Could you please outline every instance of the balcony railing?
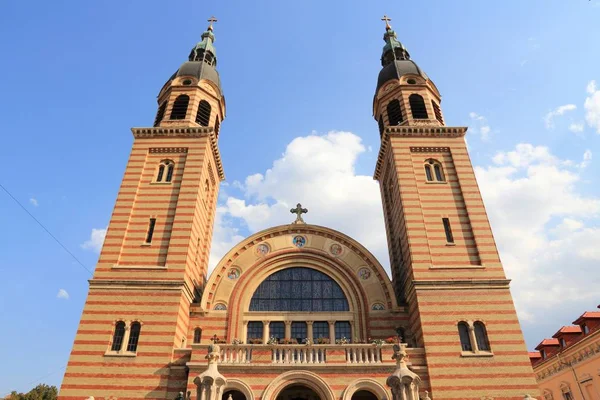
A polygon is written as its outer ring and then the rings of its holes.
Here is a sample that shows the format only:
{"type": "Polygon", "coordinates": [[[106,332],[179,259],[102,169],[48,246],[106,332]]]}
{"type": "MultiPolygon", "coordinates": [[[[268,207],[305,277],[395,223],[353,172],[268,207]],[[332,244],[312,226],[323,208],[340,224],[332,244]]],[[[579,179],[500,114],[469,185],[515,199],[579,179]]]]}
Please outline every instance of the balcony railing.
{"type": "Polygon", "coordinates": [[[220,363],[224,365],[241,364],[274,364],[283,365],[298,364],[307,365],[338,364],[342,363],[362,365],[373,365],[387,363],[391,363],[392,345],[386,344],[379,346],[371,344],[346,344],[338,345],[334,344],[324,345],[273,345],[221,344],[221,358],[220,363]]]}

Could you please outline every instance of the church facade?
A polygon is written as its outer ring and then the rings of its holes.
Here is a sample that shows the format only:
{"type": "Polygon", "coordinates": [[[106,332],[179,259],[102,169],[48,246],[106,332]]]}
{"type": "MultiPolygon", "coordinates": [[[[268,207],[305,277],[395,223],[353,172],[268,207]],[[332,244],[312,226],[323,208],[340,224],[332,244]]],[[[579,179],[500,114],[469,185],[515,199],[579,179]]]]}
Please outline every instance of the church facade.
{"type": "Polygon", "coordinates": [[[227,112],[218,74],[212,22],[185,62],[159,91],[157,116],[152,127],[133,128],[134,143],[87,298],[59,395],[60,399],[121,399],[270,400],[281,399],[361,400],[382,399],[519,399],[539,393],[512,300],[464,140],[467,128],[446,125],[440,105],[441,96],[433,82],[410,57],[385,17],[384,45],[372,109],[382,141],[373,177],[380,183],[392,274],[390,278],[379,262],[365,247],[347,235],[326,227],[304,223],[302,205],[292,209],[291,223],[257,232],[229,250],[209,276],[208,261],[220,182],[225,178],[219,150],[220,126],[227,112]]]}

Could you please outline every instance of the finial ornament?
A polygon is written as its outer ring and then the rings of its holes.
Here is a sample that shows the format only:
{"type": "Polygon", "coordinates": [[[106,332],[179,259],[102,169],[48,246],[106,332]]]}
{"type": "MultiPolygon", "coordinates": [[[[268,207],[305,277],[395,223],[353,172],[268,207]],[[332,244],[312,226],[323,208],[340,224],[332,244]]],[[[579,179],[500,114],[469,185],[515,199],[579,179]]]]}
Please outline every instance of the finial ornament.
{"type": "Polygon", "coordinates": [[[302,217],[302,214],[308,213],[308,209],[302,207],[300,203],[298,203],[296,207],[291,209],[290,212],[297,215],[296,219],[293,223],[297,224],[298,223],[305,223],[302,217]]]}
{"type": "Polygon", "coordinates": [[[383,21],[385,21],[386,25],[386,30],[387,30],[391,29],[391,25],[389,23],[392,19],[390,18],[386,15],[384,15],[383,18],[380,19],[383,21]]]}
{"type": "Polygon", "coordinates": [[[209,26],[206,30],[213,31],[213,23],[219,21],[213,16],[211,16],[207,21],[209,22],[209,26]]]}

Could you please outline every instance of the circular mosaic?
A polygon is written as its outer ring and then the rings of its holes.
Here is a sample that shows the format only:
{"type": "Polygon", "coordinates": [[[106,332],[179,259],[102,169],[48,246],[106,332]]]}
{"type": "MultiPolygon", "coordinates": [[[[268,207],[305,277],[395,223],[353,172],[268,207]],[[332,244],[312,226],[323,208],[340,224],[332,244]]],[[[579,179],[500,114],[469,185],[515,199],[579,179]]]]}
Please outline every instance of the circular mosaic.
{"type": "Polygon", "coordinates": [[[335,256],[340,256],[343,250],[342,246],[339,244],[335,243],[330,246],[330,252],[335,256]]]}
{"type": "Polygon", "coordinates": [[[374,303],[372,306],[372,310],[376,311],[385,310],[385,308],[384,304],[380,303],[374,303]]]}
{"type": "Polygon", "coordinates": [[[365,280],[369,279],[371,275],[371,271],[367,268],[361,268],[358,272],[358,276],[363,280],[365,280]]]}
{"type": "Polygon", "coordinates": [[[238,279],[241,273],[239,269],[237,268],[230,268],[227,274],[228,278],[233,280],[238,279]]]}
{"type": "Polygon", "coordinates": [[[292,242],[296,247],[300,248],[304,247],[306,243],[306,239],[304,236],[298,235],[294,237],[292,242]]]}
{"type": "Polygon", "coordinates": [[[269,253],[270,249],[269,245],[265,243],[262,243],[257,246],[256,247],[256,251],[258,255],[263,256],[269,253]]]}

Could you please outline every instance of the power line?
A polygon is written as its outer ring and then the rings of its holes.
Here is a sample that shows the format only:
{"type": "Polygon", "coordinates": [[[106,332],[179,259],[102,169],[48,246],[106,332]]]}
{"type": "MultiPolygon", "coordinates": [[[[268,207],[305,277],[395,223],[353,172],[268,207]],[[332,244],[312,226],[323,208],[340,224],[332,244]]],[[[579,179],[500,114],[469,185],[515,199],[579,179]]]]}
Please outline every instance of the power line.
{"type": "MultiPolygon", "coordinates": [[[[66,364],[61,367],[50,372],[43,376],[24,384],[23,386],[27,386],[28,387],[33,384],[37,383],[50,376],[60,371],[65,369],[67,365],[66,364]]],[[[11,391],[7,393],[6,394],[3,398],[11,394],[12,391],[11,391]]]]}
{"type": "Polygon", "coordinates": [[[53,235],[42,223],[21,204],[1,183],[0,188],[2,188],[21,208],[41,227],[45,230],[47,234],[51,237],[82,267],[93,277],[93,272],[84,265],[74,254],[53,235]]]}

